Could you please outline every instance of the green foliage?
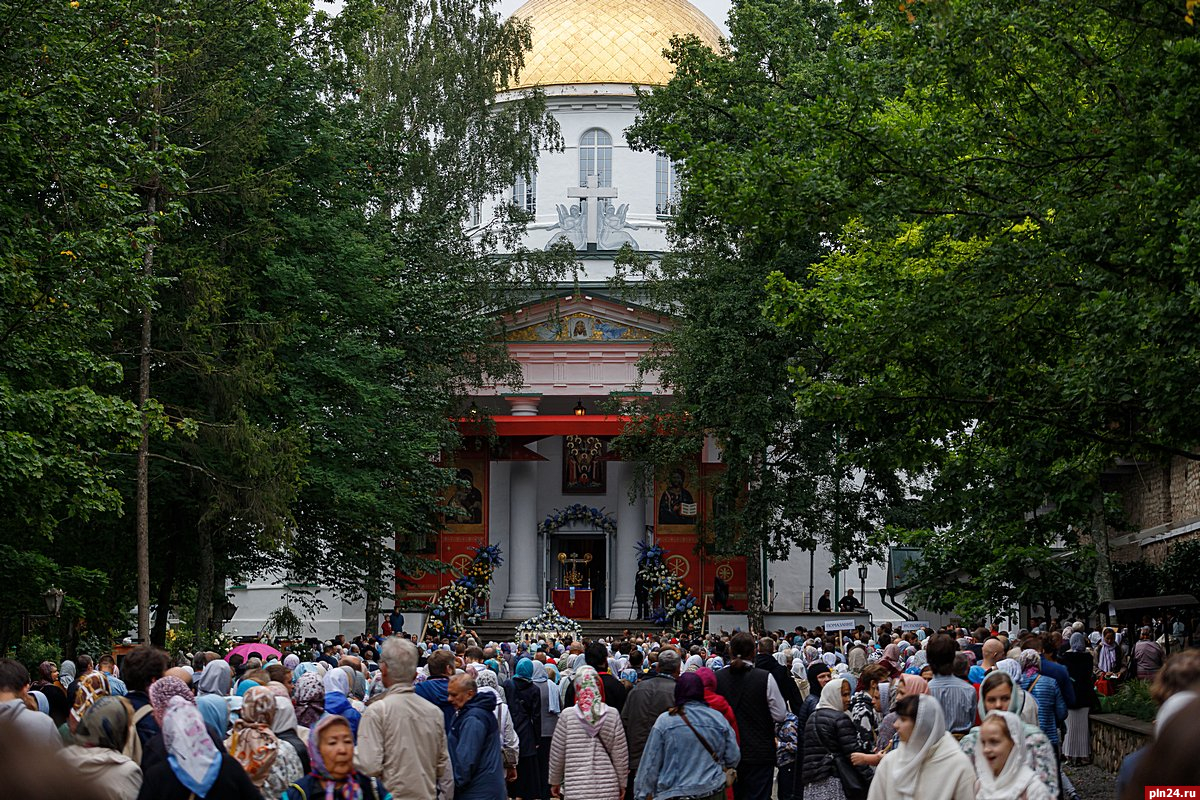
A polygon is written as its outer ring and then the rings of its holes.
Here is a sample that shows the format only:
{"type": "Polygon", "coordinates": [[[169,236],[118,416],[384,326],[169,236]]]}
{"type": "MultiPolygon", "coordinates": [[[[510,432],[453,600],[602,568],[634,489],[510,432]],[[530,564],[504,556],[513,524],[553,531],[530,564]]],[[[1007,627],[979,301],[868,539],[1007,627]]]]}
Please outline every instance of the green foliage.
{"type": "Polygon", "coordinates": [[[1150,681],[1131,679],[1122,684],[1116,693],[1109,697],[1101,698],[1101,704],[1104,712],[1129,716],[1147,722],[1153,722],[1157,713],[1157,706],[1152,699],[1150,693],[1150,681]]]}
{"type": "MultiPolygon", "coordinates": [[[[1199,98],[1195,75],[1199,42],[1176,4],[1152,1],[1132,9],[1071,3],[1025,6],[987,2],[908,4],[749,1],[734,8],[731,51],[714,56],[687,42],[675,47],[676,79],[647,102],[633,139],[684,160],[685,191],[675,228],[684,243],[717,243],[720,257],[744,257],[771,270],[764,303],[747,294],[791,346],[771,363],[786,363],[795,421],[838,435],[837,462],[847,473],[904,482],[881,496],[907,498],[876,517],[891,521],[890,537],[926,548],[923,600],[936,607],[992,613],[1015,601],[1085,606],[1093,530],[1102,530],[1100,473],[1117,458],[1187,454],[1199,435],[1186,399],[1200,391],[1195,302],[1200,267],[1194,231],[1200,193],[1200,132],[1188,112],[1199,98]],[[1051,555],[1060,546],[1078,550],[1078,561],[1052,570],[1051,555]],[[776,246],[799,263],[775,259],[776,246]],[[1034,564],[1045,578],[1028,579],[1034,564]]],[[[1091,588],[1102,597],[1110,593],[1102,559],[1091,588]]],[[[725,381],[727,396],[741,386],[725,381]]]]}
{"type": "Polygon", "coordinates": [[[31,634],[24,637],[17,647],[14,656],[19,661],[27,667],[33,680],[38,680],[40,663],[48,660],[58,666],[63,659],[63,654],[57,643],[48,641],[38,634],[31,634]]]}

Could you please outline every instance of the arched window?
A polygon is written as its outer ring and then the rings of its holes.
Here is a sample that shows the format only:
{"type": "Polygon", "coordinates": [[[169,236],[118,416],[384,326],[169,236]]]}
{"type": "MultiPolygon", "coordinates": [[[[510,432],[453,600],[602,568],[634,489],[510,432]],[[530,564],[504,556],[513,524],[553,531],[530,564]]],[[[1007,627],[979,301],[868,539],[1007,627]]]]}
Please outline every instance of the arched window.
{"type": "Polygon", "coordinates": [[[661,152],[657,157],[656,174],[656,216],[661,217],[670,217],[675,215],[679,200],[679,190],[677,174],[675,164],[661,152]]]}
{"type": "Polygon", "coordinates": [[[512,197],[513,204],[522,210],[531,214],[536,213],[536,174],[528,176],[518,175],[514,183],[512,197]]]}
{"type": "Polygon", "coordinates": [[[584,132],[580,140],[579,151],[579,186],[586,186],[588,175],[595,174],[598,178],[597,186],[612,186],[612,136],[607,132],[598,128],[593,128],[584,132]]]}

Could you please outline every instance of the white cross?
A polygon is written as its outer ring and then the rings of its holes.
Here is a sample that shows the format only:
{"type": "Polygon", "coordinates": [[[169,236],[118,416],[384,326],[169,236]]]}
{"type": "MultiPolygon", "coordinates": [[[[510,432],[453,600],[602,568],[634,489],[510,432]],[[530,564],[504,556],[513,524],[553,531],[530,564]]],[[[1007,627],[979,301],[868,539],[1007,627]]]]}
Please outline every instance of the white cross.
{"type": "Polygon", "coordinates": [[[617,197],[617,187],[602,187],[598,185],[598,176],[590,173],[587,177],[587,187],[568,187],[567,192],[568,197],[577,198],[587,201],[587,217],[586,244],[594,244],[597,240],[599,228],[600,200],[605,200],[617,197]]]}

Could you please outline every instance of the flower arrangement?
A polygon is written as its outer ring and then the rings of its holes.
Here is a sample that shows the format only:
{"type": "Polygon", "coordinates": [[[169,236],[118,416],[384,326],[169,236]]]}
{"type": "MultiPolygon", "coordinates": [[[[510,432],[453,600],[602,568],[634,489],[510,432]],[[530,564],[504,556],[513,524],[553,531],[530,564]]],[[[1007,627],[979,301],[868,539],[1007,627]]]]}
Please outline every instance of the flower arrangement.
{"type": "Polygon", "coordinates": [[[436,603],[431,607],[427,630],[439,636],[449,632],[456,632],[464,625],[474,625],[487,616],[485,602],[490,597],[491,583],[495,571],[503,562],[500,546],[496,545],[472,546],[474,556],[461,575],[444,590],[436,603]]]}
{"type": "Polygon", "coordinates": [[[516,628],[518,638],[527,641],[540,638],[555,639],[561,640],[565,635],[580,636],[582,629],[578,623],[560,614],[552,603],[547,603],[541,613],[520,623],[516,628]]]}
{"type": "Polygon", "coordinates": [[[573,522],[581,522],[590,524],[609,534],[615,534],[617,529],[616,520],[602,508],[589,507],[582,504],[576,503],[561,509],[557,509],[545,518],[538,526],[539,533],[543,535],[551,535],[567,524],[573,522]]]}
{"type": "Polygon", "coordinates": [[[638,541],[638,573],[651,597],[657,595],[662,604],[653,609],[651,619],[654,624],[671,628],[678,632],[699,626],[701,619],[701,609],[696,597],[677,576],[671,572],[666,563],[667,550],[658,545],[638,541]]]}

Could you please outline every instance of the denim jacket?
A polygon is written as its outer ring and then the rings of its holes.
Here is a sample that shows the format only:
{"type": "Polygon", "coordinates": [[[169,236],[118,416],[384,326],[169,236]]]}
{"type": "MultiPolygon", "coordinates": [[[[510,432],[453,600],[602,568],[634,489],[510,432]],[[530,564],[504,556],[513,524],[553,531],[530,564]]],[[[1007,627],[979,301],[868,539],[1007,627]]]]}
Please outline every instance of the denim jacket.
{"type": "Polygon", "coordinates": [[[634,789],[635,800],[645,800],[649,795],[658,800],[709,795],[725,786],[724,769],[737,766],[741,756],[733,729],[720,713],[699,702],[687,702],[684,708],[688,720],[721,760],[719,765],[698,738],[680,716],[665,712],[658,717],[649,735],[638,767],[634,789]]]}

